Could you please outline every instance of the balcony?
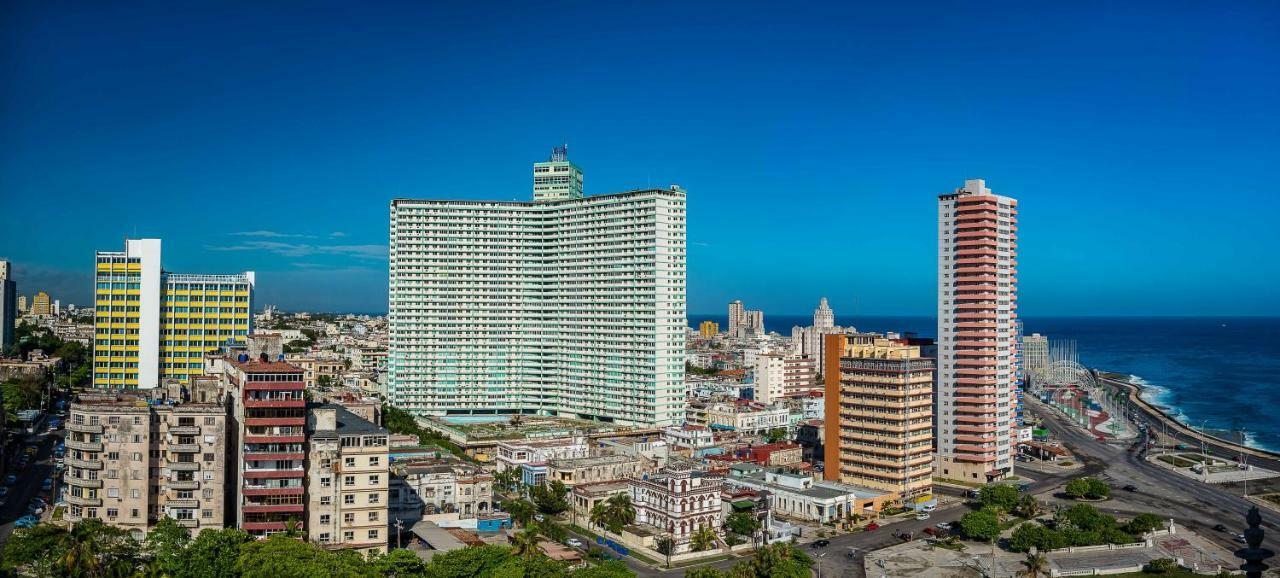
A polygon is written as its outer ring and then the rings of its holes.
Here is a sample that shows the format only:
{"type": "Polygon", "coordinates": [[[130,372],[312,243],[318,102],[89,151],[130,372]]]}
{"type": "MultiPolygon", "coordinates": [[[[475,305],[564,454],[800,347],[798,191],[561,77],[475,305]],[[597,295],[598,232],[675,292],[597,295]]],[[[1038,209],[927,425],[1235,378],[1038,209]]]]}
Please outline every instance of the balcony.
{"type": "MultiPolygon", "coordinates": [[[[247,531],[282,531],[286,530],[287,521],[271,521],[267,522],[245,522],[241,524],[241,529],[247,531]]],[[[302,530],[303,524],[299,522],[297,525],[297,530],[302,530]]]]}
{"type": "Polygon", "coordinates": [[[304,510],[304,506],[301,502],[296,504],[273,504],[269,505],[261,504],[246,504],[242,506],[243,512],[247,514],[252,513],[302,513],[304,510]]]}
{"type": "Polygon", "coordinates": [[[281,443],[305,443],[305,436],[300,434],[296,435],[258,435],[246,434],[244,441],[245,444],[258,444],[281,443]]]}
{"type": "Polygon", "coordinates": [[[200,446],[197,444],[171,444],[166,447],[170,452],[177,453],[196,453],[200,452],[200,446]]]}
{"type": "Polygon", "coordinates": [[[242,496],[275,496],[296,495],[300,496],[304,494],[304,487],[300,486],[292,487],[264,487],[244,486],[241,490],[242,496]]]}
{"type": "Polygon", "coordinates": [[[104,431],[102,424],[85,424],[72,422],[67,424],[67,429],[71,432],[81,433],[100,434],[104,431]]]}
{"type": "Polygon", "coordinates": [[[301,478],[305,476],[305,471],[302,469],[294,470],[247,470],[242,473],[243,477],[247,479],[284,479],[301,478]]]}
{"type": "Polygon", "coordinates": [[[200,488],[200,482],[196,480],[171,480],[166,483],[168,488],[178,490],[195,490],[200,488]]]}
{"type": "Polygon", "coordinates": [[[253,452],[243,454],[244,461],[264,461],[287,460],[301,460],[305,459],[305,454],[301,452],[291,453],[282,452],[278,453],[266,452],[253,452]]]}
{"type": "Polygon", "coordinates": [[[194,499],[186,499],[175,498],[166,500],[166,506],[177,508],[195,508],[199,506],[198,500],[194,499]]]}
{"type": "Polygon", "coordinates": [[[69,449],[92,452],[99,452],[103,451],[103,444],[99,442],[92,442],[76,441],[68,438],[65,442],[65,447],[69,449]]]}
{"type": "Polygon", "coordinates": [[[247,399],[244,402],[244,408],[304,408],[306,403],[305,399],[290,399],[286,400],[276,399],[263,400],[247,399]]]}
{"type": "Polygon", "coordinates": [[[305,425],[306,420],[305,416],[296,416],[292,417],[246,417],[244,421],[245,426],[249,427],[260,426],[300,426],[305,425]]]}
{"type": "Polygon", "coordinates": [[[72,458],[65,458],[65,464],[70,468],[76,468],[94,470],[102,470],[104,466],[100,460],[83,460],[72,458]]]}
{"type": "Polygon", "coordinates": [[[79,477],[65,476],[63,481],[68,485],[86,488],[101,488],[103,484],[102,480],[98,479],[93,480],[80,478],[79,477]]]}
{"type": "Polygon", "coordinates": [[[251,381],[244,384],[244,391],[300,391],[305,388],[305,384],[301,380],[294,382],[255,382],[251,381]]]}
{"type": "Polygon", "coordinates": [[[170,462],[169,469],[176,471],[200,471],[200,464],[196,462],[170,462]]]}
{"type": "Polygon", "coordinates": [[[73,495],[69,493],[66,497],[67,502],[72,505],[94,507],[98,507],[102,505],[102,500],[99,498],[91,498],[73,495]]]}
{"type": "Polygon", "coordinates": [[[168,429],[169,433],[175,435],[201,435],[201,430],[200,426],[188,425],[186,426],[173,426],[168,429]]]}
{"type": "Polygon", "coordinates": [[[176,522],[181,526],[187,528],[195,528],[199,526],[198,520],[194,519],[177,519],[176,522]]]}

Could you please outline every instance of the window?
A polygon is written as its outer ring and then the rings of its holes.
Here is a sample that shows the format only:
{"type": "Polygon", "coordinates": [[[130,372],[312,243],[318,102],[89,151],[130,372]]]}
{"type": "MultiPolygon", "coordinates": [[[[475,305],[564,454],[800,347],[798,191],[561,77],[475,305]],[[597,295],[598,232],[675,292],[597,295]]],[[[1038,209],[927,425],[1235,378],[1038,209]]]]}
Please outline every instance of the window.
{"type": "Polygon", "coordinates": [[[114,518],[118,516],[118,509],[114,508],[109,508],[105,511],[108,518],[114,518]]]}
{"type": "Polygon", "coordinates": [[[343,535],[344,537],[344,541],[354,541],[354,532],[352,531],[345,531],[343,535]]]}
{"type": "Polygon", "coordinates": [[[326,525],[330,524],[331,520],[331,516],[328,514],[323,514],[319,516],[319,523],[322,525],[326,525]]]}
{"type": "Polygon", "coordinates": [[[379,535],[379,530],[369,530],[368,533],[368,538],[371,539],[378,539],[379,535]]]}
{"type": "Polygon", "coordinates": [[[108,460],[119,460],[119,453],[117,452],[108,452],[107,456],[108,460]]]}
{"type": "Polygon", "coordinates": [[[355,494],[345,494],[343,497],[344,504],[349,505],[355,505],[355,494]]]}
{"type": "Polygon", "coordinates": [[[117,488],[109,488],[108,491],[108,497],[113,498],[119,498],[119,489],[117,488]]]}
{"type": "Polygon", "coordinates": [[[350,486],[355,485],[355,475],[348,475],[344,477],[344,486],[350,486]]]}
{"type": "Polygon", "coordinates": [[[375,456],[369,458],[369,465],[372,466],[379,466],[380,464],[380,457],[375,456]]]}
{"type": "Polygon", "coordinates": [[[137,509],[131,509],[131,512],[130,517],[133,518],[138,518],[140,514],[139,510],[137,509]]]}
{"type": "Polygon", "coordinates": [[[368,513],[368,521],[372,521],[371,522],[380,520],[379,519],[379,512],[377,511],[372,511],[368,513]]]}
{"type": "Polygon", "coordinates": [[[380,484],[380,475],[369,475],[369,484],[376,486],[380,484]]]}
{"type": "Polygon", "coordinates": [[[331,541],[330,533],[327,532],[318,534],[318,541],[321,543],[327,543],[331,541]]]}
{"type": "Polygon", "coordinates": [[[354,457],[346,457],[344,460],[345,467],[355,467],[356,462],[354,457]]]}
{"type": "Polygon", "coordinates": [[[321,487],[330,487],[331,485],[331,478],[329,477],[321,477],[320,479],[320,483],[321,487]]]}
{"type": "Polygon", "coordinates": [[[344,513],[344,523],[349,524],[354,523],[355,519],[354,517],[354,513],[344,513]]]}
{"type": "Polygon", "coordinates": [[[380,502],[380,494],[376,493],[371,493],[368,500],[370,504],[375,504],[380,502]]]}
{"type": "Polygon", "coordinates": [[[331,503],[331,496],[321,496],[320,499],[320,504],[323,505],[330,505],[331,503]]]}

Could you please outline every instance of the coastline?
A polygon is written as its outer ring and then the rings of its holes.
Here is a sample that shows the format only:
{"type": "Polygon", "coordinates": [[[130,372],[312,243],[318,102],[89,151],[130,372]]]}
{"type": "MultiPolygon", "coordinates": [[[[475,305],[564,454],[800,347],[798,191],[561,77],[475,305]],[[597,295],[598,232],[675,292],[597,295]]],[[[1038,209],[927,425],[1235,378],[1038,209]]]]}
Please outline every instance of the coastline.
{"type": "Polygon", "coordinates": [[[1128,396],[1132,402],[1139,404],[1152,413],[1169,422],[1171,427],[1193,437],[1202,437],[1219,444],[1236,448],[1240,451],[1271,459],[1280,459],[1280,453],[1265,447],[1249,445],[1250,438],[1246,435],[1244,444],[1224,438],[1211,431],[1202,431],[1185,422],[1185,415],[1177,408],[1152,399],[1150,397],[1168,393],[1166,389],[1150,384],[1138,376],[1126,373],[1096,370],[1102,380],[1117,385],[1124,386],[1128,391],[1128,396]]]}

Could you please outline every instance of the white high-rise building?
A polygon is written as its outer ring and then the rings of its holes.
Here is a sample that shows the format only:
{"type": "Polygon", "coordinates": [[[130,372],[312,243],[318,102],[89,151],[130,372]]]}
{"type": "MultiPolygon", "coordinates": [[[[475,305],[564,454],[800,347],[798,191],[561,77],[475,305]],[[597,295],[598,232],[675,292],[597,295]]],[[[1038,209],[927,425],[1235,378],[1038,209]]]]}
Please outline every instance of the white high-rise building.
{"type": "Polygon", "coordinates": [[[1017,200],[993,194],[982,180],[966,180],[963,188],[939,196],[938,316],[937,417],[937,461],[934,474],[949,479],[983,482],[1007,476],[1013,472],[1013,451],[1017,441],[1015,424],[1017,371],[1016,274],[1017,200]]]}
{"type": "Polygon", "coordinates": [[[830,329],[834,328],[834,312],[829,306],[826,297],[821,297],[819,307],[815,310],[813,318],[813,327],[816,329],[830,329]]]}
{"type": "Polygon", "coordinates": [[[575,199],[583,198],[583,173],[580,168],[567,159],[567,144],[555,147],[549,160],[545,162],[534,163],[534,179],[533,198],[535,202],[575,199]]]}
{"type": "Polygon", "coordinates": [[[687,326],[685,292],[685,191],[675,187],[555,200],[535,193],[536,202],[459,201],[396,199],[390,205],[390,252],[388,389],[393,404],[417,414],[446,415],[531,413],[652,426],[678,425],[684,418],[684,333],[687,326]]]}
{"type": "Polygon", "coordinates": [[[745,327],[747,322],[746,317],[746,312],[743,304],[741,300],[736,300],[728,304],[728,334],[737,336],[741,328],[745,327]]]}

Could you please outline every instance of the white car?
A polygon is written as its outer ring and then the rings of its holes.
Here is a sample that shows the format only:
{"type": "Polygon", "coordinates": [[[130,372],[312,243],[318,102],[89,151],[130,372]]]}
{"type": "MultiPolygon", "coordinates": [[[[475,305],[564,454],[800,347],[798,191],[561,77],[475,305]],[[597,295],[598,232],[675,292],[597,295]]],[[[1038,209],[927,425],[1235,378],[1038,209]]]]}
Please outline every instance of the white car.
{"type": "Polygon", "coordinates": [[[950,530],[951,528],[951,524],[949,523],[940,523],[935,525],[936,528],[942,530],[950,530]]]}
{"type": "Polygon", "coordinates": [[[927,520],[931,517],[930,516],[929,514],[925,512],[920,512],[922,513],[918,513],[915,517],[916,520],[927,520]]]}
{"type": "Polygon", "coordinates": [[[565,542],[568,546],[576,548],[581,548],[583,545],[582,541],[576,538],[568,538],[565,542]]]}

